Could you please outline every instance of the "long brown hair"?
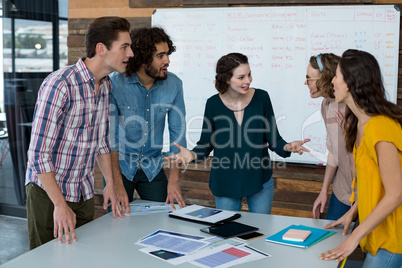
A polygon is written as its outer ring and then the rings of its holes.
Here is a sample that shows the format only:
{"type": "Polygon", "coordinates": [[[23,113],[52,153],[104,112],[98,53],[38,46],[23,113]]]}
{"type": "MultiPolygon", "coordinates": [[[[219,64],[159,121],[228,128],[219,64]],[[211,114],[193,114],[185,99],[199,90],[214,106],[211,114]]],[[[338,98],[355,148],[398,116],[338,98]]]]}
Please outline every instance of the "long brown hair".
{"type": "Polygon", "coordinates": [[[317,91],[321,92],[321,96],[334,98],[334,91],[332,83],[332,80],[335,75],[337,66],[340,59],[340,57],[334,54],[330,53],[323,53],[316,56],[311,56],[309,62],[314,69],[319,70],[320,74],[320,79],[316,83],[317,91]],[[322,71],[317,62],[319,56],[322,67],[322,71]]]}
{"type": "MultiPolygon", "coordinates": [[[[374,56],[367,52],[350,49],[343,53],[342,57],[339,63],[340,70],[355,103],[359,107],[367,114],[371,116],[382,115],[392,118],[402,125],[402,108],[391,102],[386,99],[385,89],[383,84],[379,65],[374,56]]],[[[344,125],[346,137],[346,146],[348,151],[352,152],[356,140],[358,119],[348,107],[347,107],[344,119],[344,125]]]]}

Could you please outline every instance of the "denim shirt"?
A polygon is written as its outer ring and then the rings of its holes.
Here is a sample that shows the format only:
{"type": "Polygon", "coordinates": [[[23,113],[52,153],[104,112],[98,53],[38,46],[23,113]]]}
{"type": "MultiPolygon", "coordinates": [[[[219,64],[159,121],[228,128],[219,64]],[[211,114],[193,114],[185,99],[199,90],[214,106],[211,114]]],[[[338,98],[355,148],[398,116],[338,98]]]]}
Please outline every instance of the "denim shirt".
{"type": "Polygon", "coordinates": [[[167,118],[169,133],[169,141],[170,154],[178,153],[179,149],[172,144],[176,142],[182,146],[186,147],[185,131],[186,133],[185,108],[183,96],[182,82],[175,74],[168,72],[167,80],[157,80],[150,89],[149,91],[141,83],[136,74],[130,77],[126,77],[125,74],[115,73],[110,75],[112,83],[110,136],[112,151],[119,151],[119,162],[121,171],[130,181],[134,178],[139,166],[147,176],[148,180],[152,181],[162,168],[164,159],[162,154],[165,123],[167,118]]]}

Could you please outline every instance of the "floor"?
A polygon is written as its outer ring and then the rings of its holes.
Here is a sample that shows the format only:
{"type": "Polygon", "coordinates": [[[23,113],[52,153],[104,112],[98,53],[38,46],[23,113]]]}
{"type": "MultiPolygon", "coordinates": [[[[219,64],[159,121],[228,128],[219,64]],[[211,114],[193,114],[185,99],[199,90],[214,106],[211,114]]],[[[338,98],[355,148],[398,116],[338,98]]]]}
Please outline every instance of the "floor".
{"type": "MultiPolygon", "coordinates": [[[[28,251],[29,249],[28,242],[27,223],[26,219],[2,215],[0,215],[0,265],[28,251]]],[[[0,203],[15,205],[17,205],[17,201],[14,189],[14,183],[12,162],[9,151],[1,163],[0,170],[0,203]]],[[[0,145],[0,160],[2,159],[4,147],[0,145]]]]}
{"type": "MultiPolygon", "coordinates": [[[[14,184],[13,169],[12,162],[10,154],[10,152],[9,151],[1,164],[0,169],[0,203],[5,203],[7,204],[18,205],[14,189],[14,184]]],[[[0,147],[0,160],[1,160],[3,153],[2,147],[0,147]]]]}
{"type": "Polygon", "coordinates": [[[27,223],[26,219],[13,217],[9,216],[0,215],[0,265],[28,251],[29,251],[28,240],[27,223]]]}

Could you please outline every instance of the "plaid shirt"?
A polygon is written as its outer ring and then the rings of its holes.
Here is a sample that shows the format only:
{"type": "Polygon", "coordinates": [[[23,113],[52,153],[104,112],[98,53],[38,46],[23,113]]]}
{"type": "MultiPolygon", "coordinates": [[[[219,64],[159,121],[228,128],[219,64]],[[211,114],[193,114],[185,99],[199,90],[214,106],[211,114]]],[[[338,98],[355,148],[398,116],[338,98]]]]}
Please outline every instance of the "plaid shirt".
{"type": "Polygon", "coordinates": [[[37,175],[43,173],[54,172],[56,180],[66,200],[70,202],[79,202],[81,192],[85,200],[92,198],[94,194],[94,165],[97,155],[111,152],[109,137],[109,129],[111,82],[108,76],[101,80],[98,96],[95,95],[95,79],[93,75],[87,68],[81,58],[76,65],[68,66],[52,73],[44,80],[40,88],[34,114],[31,138],[28,154],[28,164],[25,184],[33,183],[43,187],[37,175]]]}

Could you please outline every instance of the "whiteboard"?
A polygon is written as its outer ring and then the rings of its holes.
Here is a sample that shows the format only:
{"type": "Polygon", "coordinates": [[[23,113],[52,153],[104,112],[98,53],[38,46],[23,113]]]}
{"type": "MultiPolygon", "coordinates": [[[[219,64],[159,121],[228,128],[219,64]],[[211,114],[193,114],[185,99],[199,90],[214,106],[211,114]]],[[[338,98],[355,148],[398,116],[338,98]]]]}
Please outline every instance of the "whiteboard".
{"type": "MultiPolygon", "coordinates": [[[[280,134],[287,142],[308,138],[312,140],[305,146],[312,151],[302,155],[294,154],[285,161],[316,164],[325,163],[327,158],[326,132],[320,109],[322,98],[310,99],[308,87],[304,85],[306,70],[310,56],[322,53],[333,53],[339,55],[349,48],[364,50],[374,55],[380,64],[388,99],[396,104],[397,93],[400,17],[399,8],[392,5],[338,6],[275,7],[203,8],[157,9],[152,16],[152,25],[162,27],[169,34],[177,49],[171,56],[169,70],[179,76],[183,81],[184,97],[186,106],[187,138],[188,148],[193,148],[199,140],[206,100],[217,92],[214,86],[215,68],[217,60],[222,56],[231,52],[239,52],[248,56],[253,78],[252,87],[259,88],[267,91],[271,98],[280,134]]],[[[279,161],[284,160],[271,151],[271,160],[279,161]]]]}

